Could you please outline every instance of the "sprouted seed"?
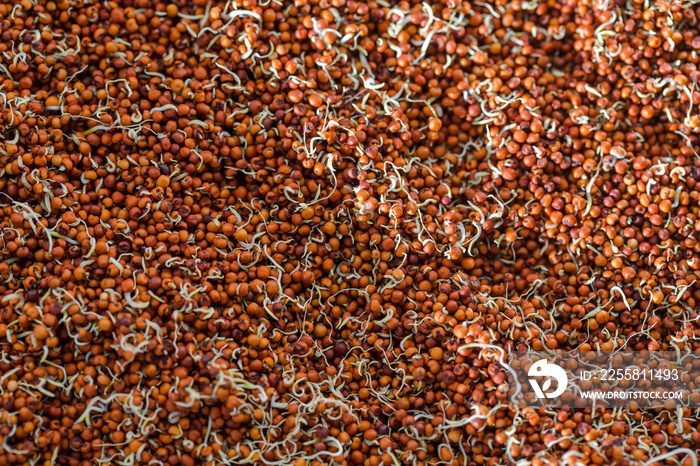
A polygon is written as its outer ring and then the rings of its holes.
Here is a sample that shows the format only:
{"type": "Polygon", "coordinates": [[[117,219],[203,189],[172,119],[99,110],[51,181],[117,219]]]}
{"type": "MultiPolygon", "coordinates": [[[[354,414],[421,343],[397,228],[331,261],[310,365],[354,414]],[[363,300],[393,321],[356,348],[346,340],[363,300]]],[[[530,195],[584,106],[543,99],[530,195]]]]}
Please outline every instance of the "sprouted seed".
{"type": "Polygon", "coordinates": [[[521,408],[508,398],[523,389],[507,359],[512,351],[674,351],[678,359],[700,348],[700,298],[699,115],[697,7],[696,1],[484,2],[263,0],[58,2],[19,0],[0,5],[0,464],[231,465],[365,465],[696,464],[700,443],[698,410],[680,405],[647,412],[638,408],[521,408]]]}

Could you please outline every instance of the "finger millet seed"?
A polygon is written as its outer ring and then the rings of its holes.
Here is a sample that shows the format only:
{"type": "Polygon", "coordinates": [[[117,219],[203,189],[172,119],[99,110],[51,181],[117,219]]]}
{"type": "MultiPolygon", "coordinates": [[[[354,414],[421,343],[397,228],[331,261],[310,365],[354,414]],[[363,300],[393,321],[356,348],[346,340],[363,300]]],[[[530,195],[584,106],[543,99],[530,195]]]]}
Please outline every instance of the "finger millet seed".
{"type": "Polygon", "coordinates": [[[640,464],[697,464],[700,422],[687,406],[644,411],[634,402],[626,410],[517,408],[508,403],[501,353],[522,350],[699,350],[700,251],[699,58],[696,2],[656,0],[561,2],[234,0],[20,1],[0,3],[0,451],[0,464],[323,465],[640,464]]]}

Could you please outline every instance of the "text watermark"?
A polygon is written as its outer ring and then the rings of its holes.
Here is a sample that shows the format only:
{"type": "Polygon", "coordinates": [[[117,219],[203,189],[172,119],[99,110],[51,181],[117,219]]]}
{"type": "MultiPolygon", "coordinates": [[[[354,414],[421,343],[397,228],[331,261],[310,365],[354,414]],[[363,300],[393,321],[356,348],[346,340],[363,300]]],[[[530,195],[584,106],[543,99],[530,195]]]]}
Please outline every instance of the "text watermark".
{"type": "Polygon", "coordinates": [[[584,408],[596,406],[625,406],[643,408],[660,408],[673,409],[679,406],[700,407],[700,352],[675,351],[609,352],[596,351],[582,352],[561,352],[528,351],[511,353],[504,359],[507,384],[511,401],[521,406],[568,406],[574,408],[584,408]]]}

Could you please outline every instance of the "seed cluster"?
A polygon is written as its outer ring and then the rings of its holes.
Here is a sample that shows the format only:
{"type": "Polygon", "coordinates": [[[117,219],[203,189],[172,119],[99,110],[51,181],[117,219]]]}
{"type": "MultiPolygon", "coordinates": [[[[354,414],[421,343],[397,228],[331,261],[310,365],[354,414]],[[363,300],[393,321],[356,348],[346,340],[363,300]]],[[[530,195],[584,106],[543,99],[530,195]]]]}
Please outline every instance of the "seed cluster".
{"type": "Polygon", "coordinates": [[[0,452],[0,465],[333,465],[620,464],[697,464],[700,420],[689,407],[642,410],[517,408],[509,404],[503,364],[510,350],[683,350],[699,348],[700,250],[699,62],[700,38],[695,1],[665,0],[520,1],[186,0],[20,0],[0,3],[0,452]]]}

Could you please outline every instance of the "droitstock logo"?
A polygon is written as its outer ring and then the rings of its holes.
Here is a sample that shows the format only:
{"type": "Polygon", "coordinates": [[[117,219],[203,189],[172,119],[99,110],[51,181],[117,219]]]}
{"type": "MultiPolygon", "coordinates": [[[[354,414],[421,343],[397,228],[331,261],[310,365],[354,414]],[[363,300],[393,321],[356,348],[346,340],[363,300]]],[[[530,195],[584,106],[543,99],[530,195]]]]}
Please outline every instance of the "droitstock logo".
{"type": "Polygon", "coordinates": [[[533,389],[536,395],[539,399],[548,398],[556,398],[563,394],[566,389],[568,382],[568,377],[563,368],[556,364],[550,363],[545,359],[540,359],[532,365],[528,371],[529,382],[533,389]],[[557,387],[555,391],[548,393],[544,393],[551,387],[552,379],[556,379],[557,387]],[[534,377],[547,377],[541,388],[534,377]]]}

